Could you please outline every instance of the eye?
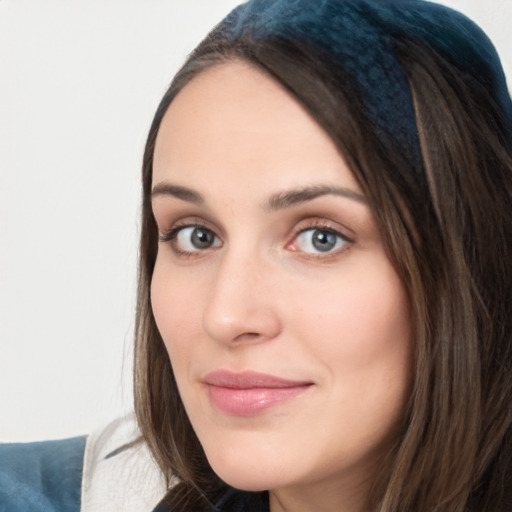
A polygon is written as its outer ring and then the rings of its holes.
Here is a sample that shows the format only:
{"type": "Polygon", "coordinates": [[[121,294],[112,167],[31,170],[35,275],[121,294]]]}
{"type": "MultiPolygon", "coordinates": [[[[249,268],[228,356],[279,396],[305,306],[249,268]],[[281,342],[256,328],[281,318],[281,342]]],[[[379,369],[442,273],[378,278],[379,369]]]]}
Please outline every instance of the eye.
{"type": "Polygon", "coordinates": [[[177,254],[195,253],[220,246],[221,242],[212,230],[202,226],[195,225],[191,226],[175,227],[165,234],[159,239],[163,242],[170,242],[172,248],[177,254]]]}
{"type": "Polygon", "coordinates": [[[337,250],[350,243],[349,239],[338,232],[330,229],[318,228],[310,228],[300,231],[293,244],[293,248],[306,253],[315,254],[329,253],[337,250]]]}

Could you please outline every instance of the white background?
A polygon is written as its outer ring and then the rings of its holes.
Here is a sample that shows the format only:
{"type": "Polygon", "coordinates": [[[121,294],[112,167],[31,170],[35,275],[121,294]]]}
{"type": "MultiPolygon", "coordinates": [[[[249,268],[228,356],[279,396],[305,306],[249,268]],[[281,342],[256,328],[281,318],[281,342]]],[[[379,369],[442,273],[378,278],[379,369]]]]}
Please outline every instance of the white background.
{"type": "MultiPolygon", "coordinates": [[[[145,138],[156,107],[176,69],[208,30],[239,2],[235,0],[0,0],[0,442],[56,438],[81,434],[131,409],[131,350],[134,309],[139,203],[139,175],[145,138]]],[[[512,80],[512,0],[447,0],[443,3],[467,13],[484,28],[494,41],[505,62],[510,84],[512,80]]]]}

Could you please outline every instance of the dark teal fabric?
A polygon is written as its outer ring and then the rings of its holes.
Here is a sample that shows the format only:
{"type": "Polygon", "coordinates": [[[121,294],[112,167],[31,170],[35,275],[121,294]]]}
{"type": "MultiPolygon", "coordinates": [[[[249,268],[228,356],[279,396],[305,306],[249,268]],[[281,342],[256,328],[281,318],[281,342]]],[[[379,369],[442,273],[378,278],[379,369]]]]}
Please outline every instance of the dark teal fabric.
{"type": "Polygon", "coordinates": [[[230,488],[222,498],[216,505],[212,512],[269,512],[268,492],[245,492],[230,488]]]}
{"type": "MultiPolygon", "coordinates": [[[[213,504],[202,509],[200,512],[269,512],[269,498],[267,492],[247,492],[238,490],[228,487],[226,491],[219,501],[214,506],[213,504]]],[[[152,512],[182,512],[192,512],[188,510],[177,509],[167,504],[166,504],[164,499],[152,512]]]]}
{"type": "Polygon", "coordinates": [[[0,444],[0,512],[80,512],[80,498],[84,451],[86,438],[82,437],[62,440],[28,443],[0,444]]]}

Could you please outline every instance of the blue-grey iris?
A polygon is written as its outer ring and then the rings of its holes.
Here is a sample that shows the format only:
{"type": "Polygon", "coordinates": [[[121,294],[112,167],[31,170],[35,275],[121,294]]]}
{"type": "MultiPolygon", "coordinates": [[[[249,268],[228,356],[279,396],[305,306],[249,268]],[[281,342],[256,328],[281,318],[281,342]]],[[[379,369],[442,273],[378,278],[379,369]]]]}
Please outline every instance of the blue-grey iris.
{"type": "Polygon", "coordinates": [[[198,249],[206,249],[212,246],[214,242],[215,236],[211,231],[203,228],[195,228],[191,236],[191,242],[194,247],[198,249]]]}
{"type": "Polygon", "coordinates": [[[325,252],[332,250],[336,246],[337,236],[334,234],[326,231],[320,230],[315,230],[313,234],[312,244],[318,251],[325,252]]]}

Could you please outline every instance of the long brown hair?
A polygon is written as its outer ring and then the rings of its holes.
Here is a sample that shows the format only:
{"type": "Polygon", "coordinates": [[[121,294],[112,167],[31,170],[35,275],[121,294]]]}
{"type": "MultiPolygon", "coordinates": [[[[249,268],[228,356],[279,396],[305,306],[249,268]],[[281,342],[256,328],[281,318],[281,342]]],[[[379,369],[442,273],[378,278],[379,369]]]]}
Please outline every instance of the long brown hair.
{"type": "Polygon", "coordinates": [[[160,103],[147,139],[143,167],[143,197],[134,373],[135,408],[141,432],[163,472],[176,484],[168,498],[184,510],[195,510],[222,491],[223,483],[215,476],[187,418],[173,376],[172,367],[153,318],[149,291],[157,250],[157,231],[151,208],[152,161],[156,136],[168,106],[183,87],[202,71],[232,59],[240,59],[260,68],[284,86],[326,131],[348,163],[368,199],[385,247],[410,296],[414,349],[413,388],[396,435],[395,443],[368,499],[368,510],[383,512],[399,511],[494,512],[512,510],[512,427],[512,149],[498,110],[488,92],[422,45],[401,39],[396,48],[407,75],[413,96],[423,161],[413,164],[371,122],[355,89],[341,69],[323,54],[303,44],[271,36],[254,42],[248,39],[227,40],[215,29],[187,60],[160,103]]]}

